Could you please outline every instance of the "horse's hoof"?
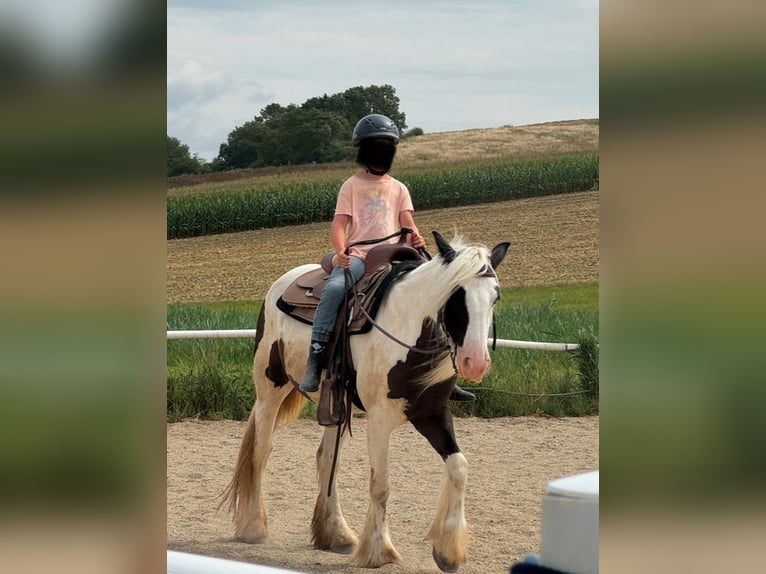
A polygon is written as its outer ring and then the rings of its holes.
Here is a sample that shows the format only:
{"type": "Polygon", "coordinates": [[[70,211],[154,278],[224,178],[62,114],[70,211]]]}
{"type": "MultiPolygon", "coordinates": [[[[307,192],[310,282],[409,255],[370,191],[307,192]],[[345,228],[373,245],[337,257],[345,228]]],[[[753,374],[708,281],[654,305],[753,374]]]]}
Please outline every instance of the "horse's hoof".
{"type": "Polygon", "coordinates": [[[441,571],[452,574],[458,572],[459,565],[452,563],[447,560],[437,552],[434,547],[432,551],[432,555],[435,562],[437,566],[441,571]]]}
{"type": "Polygon", "coordinates": [[[242,536],[238,535],[234,537],[234,541],[246,543],[251,544],[263,544],[269,541],[267,536],[242,535],[242,536]]]}
{"type": "Polygon", "coordinates": [[[356,544],[350,544],[346,545],[333,546],[328,549],[334,553],[348,555],[353,554],[356,548],[356,544]]]}

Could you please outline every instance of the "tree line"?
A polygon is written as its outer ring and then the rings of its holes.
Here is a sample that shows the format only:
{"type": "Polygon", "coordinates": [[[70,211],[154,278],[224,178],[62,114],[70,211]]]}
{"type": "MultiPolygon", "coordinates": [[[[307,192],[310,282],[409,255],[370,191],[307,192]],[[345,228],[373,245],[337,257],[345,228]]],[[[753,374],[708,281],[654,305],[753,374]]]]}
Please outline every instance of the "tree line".
{"type": "Polygon", "coordinates": [[[419,127],[407,132],[406,116],[399,108],[399,100],[393,87],[386,84],[352,87],[340,93],[310,98],[300,105],[283,106],[277,103],[268,104],[254,119],[234,128],[228,135],[227,141],[220,145],[218,155],[208,164],[178,139],[167,134],[167,176],[190,174],[254,167],[323,163],[352,160],[356,154],[350,144],[351,134],[358,119],[370,113],[380,113],[392,119],[398,126],[404,137],[423,134],[419,127]]]}

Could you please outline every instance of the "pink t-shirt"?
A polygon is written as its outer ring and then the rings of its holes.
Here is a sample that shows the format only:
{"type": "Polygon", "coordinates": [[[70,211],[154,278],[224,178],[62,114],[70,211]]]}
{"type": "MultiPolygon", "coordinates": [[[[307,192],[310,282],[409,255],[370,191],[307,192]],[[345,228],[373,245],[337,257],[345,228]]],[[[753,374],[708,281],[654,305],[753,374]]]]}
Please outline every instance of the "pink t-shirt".
{"type": "MultiPolygon", "coordinates": [[[[341,187],[337,201],[335,215],[351,215],[351,221],[346,230],[346,240],[347,244],[362,240],[375,239],[394,233],[400,229],[399,216],[402,211],[414,211],[409,191],[405,185],[389,175],[377,176],[362,171],[347,179],[341,187]]],[[[350,254],[363,258],[374,245],[364,245],[351,248],[350,254]]],[[[398,241],[395,237],[389,243],[398,241]]]]}

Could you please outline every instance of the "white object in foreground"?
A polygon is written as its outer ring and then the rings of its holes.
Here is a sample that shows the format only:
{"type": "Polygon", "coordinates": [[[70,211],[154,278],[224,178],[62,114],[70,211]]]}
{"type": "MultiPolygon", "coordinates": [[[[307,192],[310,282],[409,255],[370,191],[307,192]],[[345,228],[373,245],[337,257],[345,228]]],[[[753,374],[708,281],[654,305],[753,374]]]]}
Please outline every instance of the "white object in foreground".
{"type": "Polygon", "coordinates": [[[549,482],[542,502],[541,545],[540,561],[542,565],[571,574],[598,574],[599,502],[599,470],[565,477],[549,482]]]}
{"type": "Polygon", "coordinates": [[[297,571],[288,570],[248,563],[167,550],[167,574],[293,574],[297,571]]]}

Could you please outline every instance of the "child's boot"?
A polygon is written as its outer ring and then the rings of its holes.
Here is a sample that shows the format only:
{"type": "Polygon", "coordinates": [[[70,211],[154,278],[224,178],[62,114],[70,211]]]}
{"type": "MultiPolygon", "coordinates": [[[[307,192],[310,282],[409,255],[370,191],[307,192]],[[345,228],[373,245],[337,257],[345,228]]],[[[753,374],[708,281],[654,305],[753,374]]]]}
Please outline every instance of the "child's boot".
{"type": "Polygon", "coordinates": [[[472,401],[476,400],[476,396],[472,393],[463,389],[457,385],[455,385],[451,393],[449,400],[463,402],[472,401]]]}
{"type": "Polygon", "coordinates": [[[323,365],[326,346],[327,344],[324,342],[312,340],[308,359],[305,374],[303,379],[299,386],[301,392],[308,393],[317,391],[319,387],[321,374],[323,365]]]}

